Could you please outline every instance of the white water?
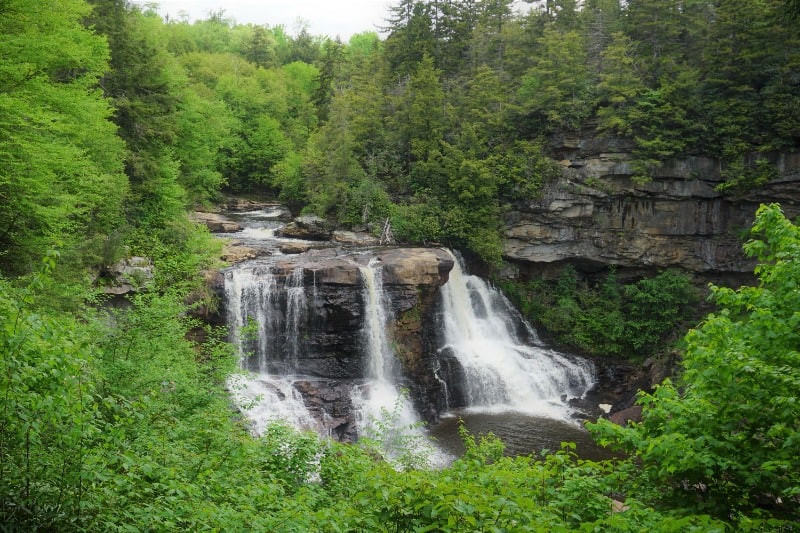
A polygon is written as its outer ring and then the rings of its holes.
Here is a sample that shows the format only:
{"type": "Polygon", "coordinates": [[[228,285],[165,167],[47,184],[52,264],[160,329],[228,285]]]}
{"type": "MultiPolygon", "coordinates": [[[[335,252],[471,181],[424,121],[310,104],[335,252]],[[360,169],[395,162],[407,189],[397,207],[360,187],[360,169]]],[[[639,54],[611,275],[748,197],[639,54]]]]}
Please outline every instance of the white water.
{"type": "Polygon", "coordinates": [[[256,264],[229,270],[225,273],[225,291],[228,323],[231,329],[230,338],[237,348],[243,373],[230,376],[228,386],[236,403],[252,421],[254,434],[261,434],[270,422],[281,420],[298,429],[313,429],[320,426],[307,408],[300,393],[294,386],[296,379],[291,372],[300,348],[301,328],[306,314],[306,298],[302,280],[303,270],[297,269],[287,278],[283,288],[286,295],[285,310],[281,308],[280,293],[277,281],[270,267],[256,264]],[[276,364],[282,369],[277,375],[275,368],[276,364]]]}
{"type": "Polygon", "coordinates": [[[275,234],[276,230],[273,228],[245,228],[240,232],[236,235],[246,239],[261,240],[270,240],[275,238],[275,234]]]}
{"type": "Polygon", "coordinates": [[[291,426],[301,430],[317,430],[320,426],[313,416],[306,407],[301,394],[294,386],[294,379],[288,376],[278,376],[256,373],[248,374],[234,374],[228,380],[227,385],[233,397],[234,401],[246,414],[252,423],[252,431],[254,435],[261,435],[270,423],[282,421],[291,426]]]}
{"type": "Polygon", "coordinates": [[[362,292],[364,305],[364,323],[362,331],[362,338],[367,362],[366,381],[363,385],[354,389],[352,399],[359,431],[363,431],[378,423],[386,422],[386,417],[395,418],[391,423],[400,427],[408,427],[418,423],[419,419],[407,395],[402,394],[395,384],[398,380],[397,362],[387,335],[388,325],[386,295],[383,289],[381,270],[378,262],[372,259],[367,266],[359,267],[363,286],[362,292]]]}
{"type": "Polygon", "coordinates": [[[231,339],[237,348],[240,359],[240,366],[264,373],[268,372],[269,355],[274,352],[273,347],[277,327],[278,299],[277,282],[270,268],[259,265],[248,268],[231,269],[225,273],[225,286],[227,319],[231,332],[231,339]]]}
{"type": "Polygon", "coordinates": [[[285,284],[286,297],[285,330],[285,336],[286,356],[290,359],[292,363],[296,363],[299,355],[303,327],[306,317],[306,296],[303,275],[305,270],[301,267],[296,267],[293,271],[291,276],[287,277],[285,284]]]}
{"type": "MultiPolygon", "coordinates": [[[[513,324],[520,318],[508,300],[479,277],[465,274],[459,258],[454,256],[454,266],[448,281],[442,288],[445,349],[449,349],[463,368],[466,377],[465,390],[468,408],[486,411],[515,411],[557,418],[568,418],[568,413],[561,396],[581,396],[594,382],[593,371],[589,363],[582,360],[573,361],[554,351],[524,344],[514,331],[513,324]]],[[[529,325],[525,324],[529,334],[534,334],[529,325]]]]}

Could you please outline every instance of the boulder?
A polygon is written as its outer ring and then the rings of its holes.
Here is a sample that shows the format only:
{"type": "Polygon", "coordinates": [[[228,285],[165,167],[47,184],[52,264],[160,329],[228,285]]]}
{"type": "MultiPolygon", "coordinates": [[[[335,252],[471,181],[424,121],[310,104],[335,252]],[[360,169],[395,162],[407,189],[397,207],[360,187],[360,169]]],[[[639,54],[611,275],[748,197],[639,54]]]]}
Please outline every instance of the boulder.
{"type": "Polygon", "coordinates": [[[288,255],[292,255],[304,253],[308,251],[311,247],[310,243],[302,242],[296,242],[288,241],[286,242],[281,242],[279,245],[279,250],[283,253],[288,255]]]}
{"type": "Polygon", "coordinates": [[[301,239],[306,240],[330,240],[332,235],[333,228],[325,219],[315,216],[302,216],[296,218],[291,222],[276,232],[279,235],[284,237],[301,239]]]}
{"type": "Polygon", "coordinates": [[[243,229],[241,225],[221,215],[214,213],[196,212],[191,215],[191,219],[196,222],[204,225],[213,233],[231,233],[240,231],[243,229]]]}
{"type": "Polygon", "coordinates": [[[253,259],[263,254],[265,251],[243,245],[237,241],[229,241],[224,244],[221,256],[221,259],[227,263],[234,264],[242,262],[246,260],[253,259]]]}
{"type": "Polygon", "coordinates": [[[629,408],[614,413],[609,416],[610,421],[616,424],[625,427],[629,422],[633,422],[637,423],[642,421],[642,406],[636,405],[629,408]]]}
{"type": "Polygon", "coordinates": [[[139,291],[147,287],[151,282],[154,276],[154,269],[151,260],[145,257],[131,257],[122,259],[112,266],[106,269],[105,273],[105,277],[109,279],[110,283],[103,287],[103,291],[108,294],[121,295],[139,291]]]}
{"type": "Polygon", "coordinates": [[[450,271],[454,264],[452,257],[445,250],[434,248],[392,248],[378,254],[377,259],[381,262],[384,272],[383,280],[385,284],[408,285],[416,286],[429,285],[439,286],[446,283],[450,271]]]}
{"type": "Polygon", "coordinates": [[[379,244],[379,239],[371,234],[364,232],[343,231],[339,230],[333,232],[332,237],[333,241],[343,244],[359,246],[375,246],[379,244]]]}

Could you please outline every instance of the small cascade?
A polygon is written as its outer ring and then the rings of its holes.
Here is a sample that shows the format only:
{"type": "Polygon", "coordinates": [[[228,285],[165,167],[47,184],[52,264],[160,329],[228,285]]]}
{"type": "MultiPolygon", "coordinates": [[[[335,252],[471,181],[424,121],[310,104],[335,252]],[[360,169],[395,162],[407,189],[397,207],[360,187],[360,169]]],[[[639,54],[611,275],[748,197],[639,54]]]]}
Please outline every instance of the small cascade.
{"type": "Polygon", "coordinates": [[[258,265],[247,269],[233,269],[225,272],[225,290],[227,314],[227,322],[230,326],[232,341],[238,349],[242,368],[253,371],[265,373],[269,371],[270,354],[274,351],[273,346],[279,324],[279,308],[277,282],[273,273],[268,266],[258,265]]]}
{"type": "Polygon", "coordinates": [[[448,281],[442,288],[444,346],[440,352],[451,354],[459,362],[464,374],[463,393],[467,407],[491,410],[511,410],[560,417],[565,415],[561,398],[565,396],[581,396],[594,382],[593,370],[588,362],[570,359],[561,354],[537,346],[535,332],[523,320],[525,339],[520,339],[520,332],[513,327],[521,318],[507,299],[479,277],[465,274],[460,258],[454,256],[454,266],[448,281]]]}
{"type": "Polygon", "coordinates": [[[297,390],[291,377],[285,376],[276,376],[265,374],[234,374],[228,380],[227,385],[232,394],[235,403],[246,412],[248,417],[252,422],[252,431],[254,435],[261,435],[270,423],[280,421],[301,430],[316,430],[320,427],[317,421],[307,408],[301,393],[297,390]]]}
{"type": "Polygon", "coordinates": [[[412,425],[420,421],[408,398],[402,394],[396,385],[399,374],[395,355],[390,345],[387,334],[389,307],[383,286],[379,262],[373,259],[368,265],[359,267],[363,285],[364,321],[362,332],[362,338],[367,364],[364,386],[354,388],[352,398],[359,430],[363,430],[374,420],[381,420],[386,413],[398,416],[394,423],[401,427],[412,425]]]}
{"type": "Polygon", "coordinates": [[[225,272],[225,292],[228,323],[231,327],[232,340],[238,348],[243,368],[260,373],[293,372],[297,365],[297,360],[302,350],[302,339],[307,320],[307,302],[303,268],[295,268],[279,288],[278,279],[270,266],[257,263],[250,266],[231,269],[225,272]]]}
{"type": "Polygon", "coordinates": [[[237,348],[240,358],[240,367],[249,373],[232,375],[227,382],[234,400],[247,414],[253,424],[253,432],[260,435],[270,422],[281,420],[300,429],[315,429],[319,425],[306,406],[302,396],[295,386],[296,379],[292,374],[300,348],[299,342],[306,312],[306,302],[302,269],[296,269],[287,278],[281,291],[274,272],[268,265],[254,264],[248,267],[233,268],[225,272],[225,297],[231,340],[237,348]]]}
{"type": "Polygon", "coordinates": [[[286,298],[285,329],[284,333],[285,337],[286,355],[287,359],[296,364],[299,354],[300,344],[303,334],[302,328],[305,323],[306,315],[306,298],[304,282],[304,269],[297,266],[286,280],[285,285],[286,298]]]}

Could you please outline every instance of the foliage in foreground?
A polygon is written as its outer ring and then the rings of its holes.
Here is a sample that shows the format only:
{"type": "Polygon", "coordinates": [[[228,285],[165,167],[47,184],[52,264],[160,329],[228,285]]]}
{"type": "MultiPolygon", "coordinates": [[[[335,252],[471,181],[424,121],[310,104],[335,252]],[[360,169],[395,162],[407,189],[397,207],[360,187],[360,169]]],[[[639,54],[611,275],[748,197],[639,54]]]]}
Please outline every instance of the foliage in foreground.
{"type": "Polygon", "coordinates": [[[569,444],[559,453],[525,457],[503,457],[503,444],[490,435],[477,438],[462,432],[467,453],[439,471],[414,467],[413,457],[400,472],[371,446],[334,444],[281,426],[272,426],[261,438],[252,437],[235,417],[221,381],[234,365],[231,351],[218,332],[207,330],[208,340],[200,347],[186,340],[188,332],[199,325],[182,316],[181,294],[152,293],[132,299],[130,309],[111,313],[82,309],[79,318],[41,306],[55,262],[49,257],[42,272],[25,285],[0,279],[0,398],[0,524],[11,530],[108,531],[248,530],[293,531],[790,531],[797,528],[798,414],[794,399],[798,384],[797,331],[798,230],[773,206],[761,210],[754,229],[762,236],[746,246],[761,259],[759,287],[713,291],[722,310],[690,334],[681,394],[669,383],[645,399],[645,422],[628,430],[600,423],[597,430],[603,440],[625,444],[636,457],[632,460],[598,463],[576,459],[569,444]],[[614,512],[612,498],[624,501],[625,507],[614,512]]]}
{"type": "Polygon", "coordinates": [[[670,496],[690,508],[724,517],[745,513],[774,513],[800,519],[800,406],[797,396],[800,384],[800,229],[784,217],[779,206],[775,204],[759,208],[753,230],[753,238],[745,246],[745,251],[760,261],[756,271],[759,285],[735,290],[712,286],[712,297],[720,311],[709,315],[702,324],[687,335],[683,374],[675,385],[668,380],[651,395],[643,394],[639,401],[644,407],[644,421],[629,428],[622,428],[602,422],[594,427],[602,442],[616,444],[636,456],[659,485],[670,491],[670,496]]]}

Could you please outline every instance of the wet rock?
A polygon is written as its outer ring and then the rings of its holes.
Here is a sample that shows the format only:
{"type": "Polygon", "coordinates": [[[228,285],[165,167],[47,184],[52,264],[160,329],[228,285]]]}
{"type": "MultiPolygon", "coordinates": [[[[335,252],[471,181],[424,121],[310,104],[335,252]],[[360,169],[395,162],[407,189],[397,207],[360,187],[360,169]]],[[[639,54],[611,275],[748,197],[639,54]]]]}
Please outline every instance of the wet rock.
{"type": "Polygon", "coordinates": [[[331,224],[321,217],[313,216],[304,216],[296,218],[291,222],[276,232],[280,236],[305,240],[330,240],[333,232],[331,224]]]}
{"type": "Polygon", "coordinates": [[[223,246],[221,257],[222,260],[229,264],[234,264],[258,257],[265,252],[262,250],[244,245],[237,241],[228,241],[223,246]]]}
{"type": "Polygon", "coordinates": [[[190,218],[196,222],[204,225],[213,233],[232,233],[240,231],[243,229],[241,225],[219,214],[202,212],[194,212],[190,218]]]}
{"type": "Polygon", "coordinates": [[[358,438],[357,427],[351,397],[352,382],[348,382],[328,380],[299,380],[294,383],[294,387],[302,394],[306,407],[319,422],[324,432],[342,442],[353,442],[358,438]]]}
{"type": "Polygon", "coordinates": [[[642,406],[636,405],[629,408],[614,413],[609,416],[609,420],[614,423],[621,426],[627,426],[629,422],[633,422],[637,423],[642,421],[642,406]]]}
{"type": "Polygon", "coordinates": [[[449,254],[443,250],[436,248],[392,248],[378,255],[384,270],[384,284],[414,285],[432,285],[439,286],[446,283],[450,271],[453,267],[453,261],[449,254]]]}
{"type": "Polygon", "coordinates": [[[298,242],[292,242],[281,242],[279,245],[279,250],[283,253],[289,255],[301,254],[307,252],[311,247],[310,243],[298,242]]]}

